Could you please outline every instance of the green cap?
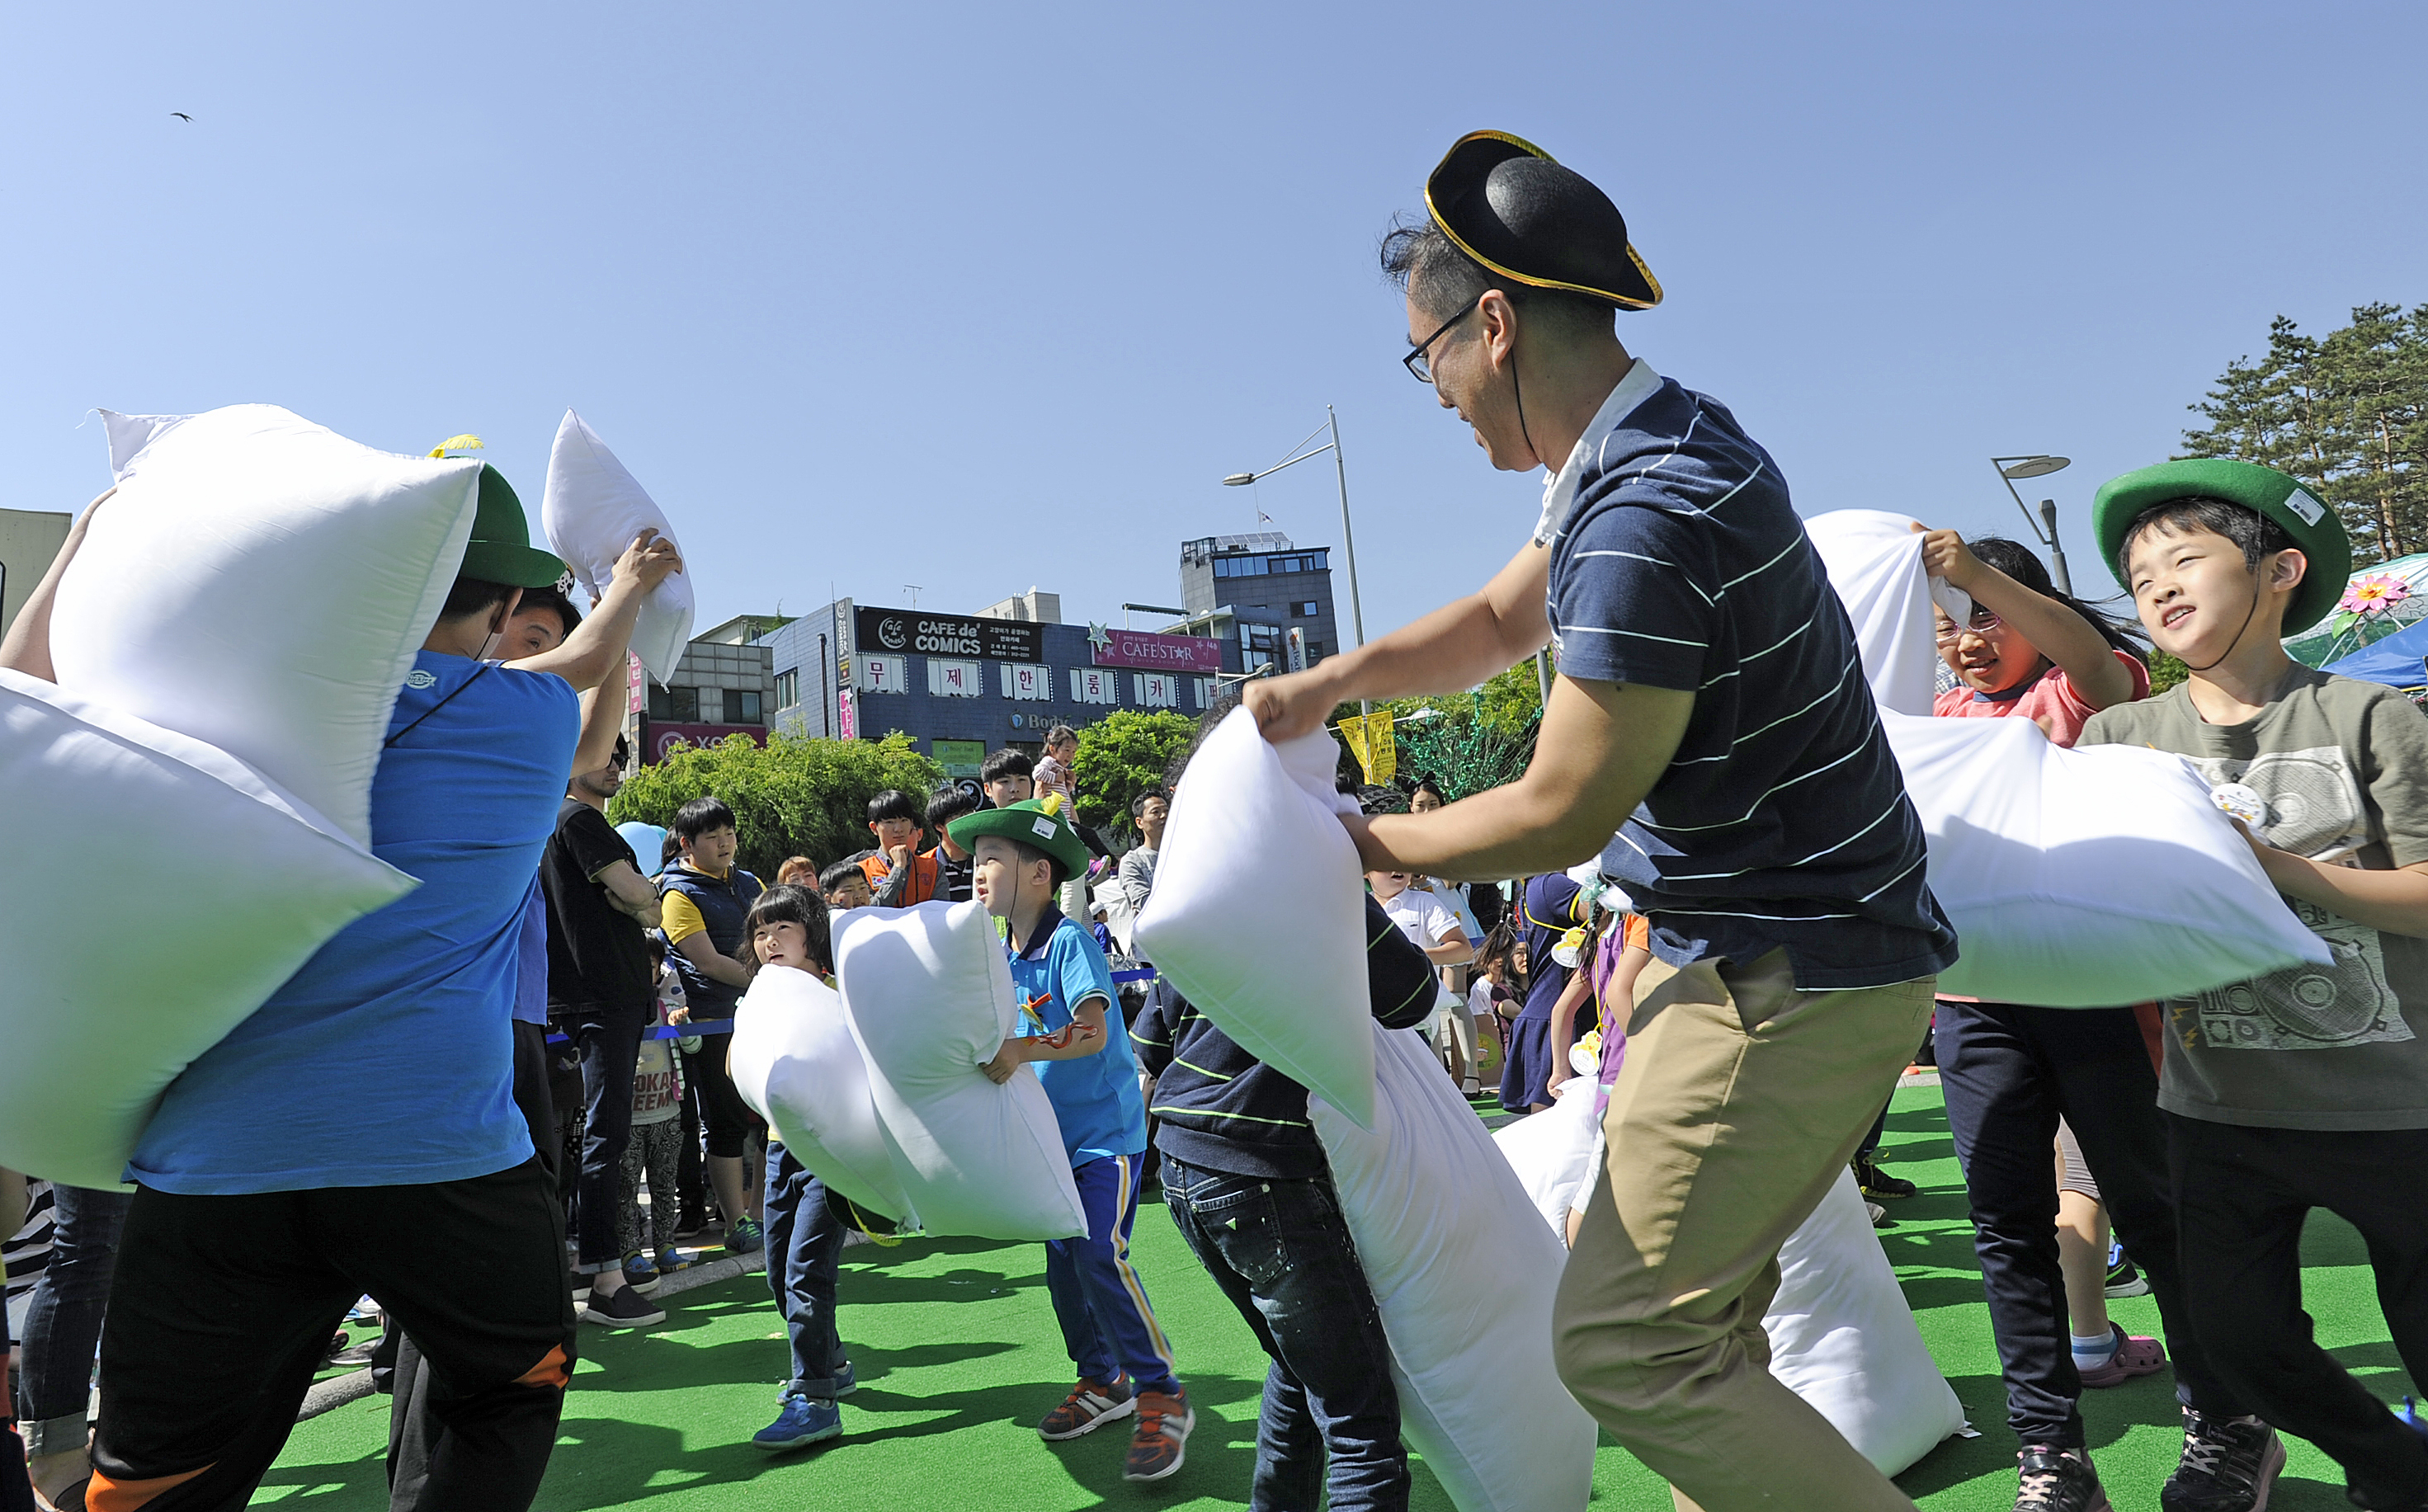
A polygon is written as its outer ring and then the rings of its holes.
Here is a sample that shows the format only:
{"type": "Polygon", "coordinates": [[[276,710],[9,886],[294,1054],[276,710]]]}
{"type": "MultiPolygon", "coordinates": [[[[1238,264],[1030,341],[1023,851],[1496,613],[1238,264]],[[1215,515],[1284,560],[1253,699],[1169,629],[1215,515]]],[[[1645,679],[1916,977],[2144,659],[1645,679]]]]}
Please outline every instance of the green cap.
{"type": "Polygon", "coordinates": [[[554,584],[567,569],[558,557],[531,546],[525,512],[517,494],[493,466],[482,464],[476,517],[459,573],[464,578],[533,589],[554,584]]]}
{"type": "Polygon", "coordinates": [[[2092,507],[2092,528],[2104,560],[2125,591],[2131,588],[2118,558],[2129,530],[2139,518],[2160,505],[2190,498],[2210,498],[2248,507],[2282,527],[2307,560],[2307,571],[2289,604],[2281,632],[2288,636],[2305,632],[2327,616],[2344,593],[2352,571],[2351,543],[2335,510],[2316,499],[2294,478],[2271,468],[2241,461],[2213,458],[2173,461],[2138,469],[2108,481],[2098,489],[2092,507]]]}
{"type": "Polygon", "coordinates": [[[955,843],[965,850],[974,850],[976,838],[991,835],[1005,837],[1040,849],[1052,858],[1059,871],[1057,884],[1085,871],[1090,852],[1074,827],[1068,809],[1059,794],[1051,794],[1043,800],[1031,799],[998,808],[978,811],[949,822],[946,830],[955,843]]]}

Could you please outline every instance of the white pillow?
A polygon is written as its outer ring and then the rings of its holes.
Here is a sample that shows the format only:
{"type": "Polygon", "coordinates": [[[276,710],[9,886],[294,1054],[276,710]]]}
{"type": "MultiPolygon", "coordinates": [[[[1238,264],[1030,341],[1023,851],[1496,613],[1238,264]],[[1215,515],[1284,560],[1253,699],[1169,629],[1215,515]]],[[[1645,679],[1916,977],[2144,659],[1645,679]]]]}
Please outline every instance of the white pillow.
{"type": "Polygon", "coordinates": [[[452,584],[474,518],[479,462],[397,456],[369,449],[273,405],[247,404],[211,411],[158,431],[129,461],[115,496],[95,513],[86,541],[58,586],[50,634],[59,686],[227,751],[368,846],[369,788],[396,697],[452,584]]]}
{"type": "Polygon", "coordinates": [[[1943,1439],[1966,1428],[1964,1409],[1922,1340],[1912,1315],[1871,1224],[1851,1171],[1841,1171],[1824,1199],[1780,1250],[1780,1284],[1764,1322],[1772,1351],[1770,1372],[1818,1411],[1883,1474],[1894,1476],[1908,1469],[1943,1439]]]}
{"type": "Polygon", "coordinates": [[[733,1080],[744,1100],[772,1125],[787,1149],[801,1164],[845,1198],[910,1228],[917,1226],[910,1199],[904,1192],[879,1126],[861,1053],[850,1032],[842,1000],[835,991],[807,972],[780,967],[764,968],[736,1007],[729,1058],[733,1080]]]}
{"type": "Polygon", "coordinates": [[[0,876],[0,961],[6,962],[0,1030],[0,1165],[73,1185],[113,1189],[160,1094],[182,1070],[241,1022],[344,926],[412,890],[416,881],[362,850],[326,819],[221,751],[13,671],[0,670],[0,834],[7,835],[11,863],[0,876]]]}
{"type": "Polygon", "coordinates": [[[1534,1208],[1564,1242],[1568,1210],[1581,1205],[1581,1194],[1593,1175],[1591,1163],[1600,1125],[1594,1115],[1598,1085],[1591,1075],[1579,1075],[1565,1081],[1555,1093],[1551,1109],[1515,1120],[1492,1134],[1493,1142],[1518,1179],[1534,1208]]]}
{"type": "Polygon", "coordinates": [[[1309,1109],[1387,1338],[1405,1436],[1463,1512],[1522,1512],[1583,1507],[1591,1495],[1597,1426],[1559,1380],[1553,1359],[1551,1305],[1567,1253],[1560,1239],[1548,1230],[1483,1126],[1427,1051],[1405,1032],[1386,1030],[1366,1018],[1375,1058],[1377,1092],[1371,1133],[1359,1127],[1323,1098],[1310,1095],[1309,1109]]]}
{"type": "Polygon", "coordinates": [[[1805,530],[1850,618],[1876,701],[1882,710],[1919,715],[1930,715],[1940,660],[1935,645],[1930,587],[1919,565],[1923,539],[1910,517],[1874,510],[1840,510],[1807,519],[1805,530]]]}
{"type": "Polygon", "coordinates": [[[1252,714],[1242,708],[1227,716],[1193,757],[1174,801],[1158,859],[1155,887],[1134,928],[1138,952],[1248,1053],[1321,1095],[1360,1126],[1372,1126],[1374,1071],[1361,875],[1355,849],[1337,815],[1351,806],[1334,789],[1337,746],[1326,731],[1274,747],[1262,736],[1252,714]]]}
{"type": "MultiPolygon", "coordinates": [[[[568,409],[554,439],[541,509],[542,526],[552,551],[566,562],[581,586],[601,595],[612,579],[614,566],[643,529],[652,529],[680,549],[664,515],[632,476],[576,413],[568,409]]],[[[696,602],[687,570],[672,574],[644,598],[629,647],[663,686],[673,673],[691,633],[696,602]]]]}
{"type": "Polygon", "coordinates": [[[1016,1000],[1003,945],[983,904],[934,901],[905,909],[859,908],[835,915],[834,937],[837,971],[850,1028],[865,1058],[870,1092],[902,1191],[928,1234],[1029,1241],[1083,1236],[1088,1229],[1056,1115],[1039,1077],[1025,1069],[997,1086],[981,1070],[1016,1028],[1016,1000]]]}
{"type": "Polygon", "coordinates": [[[192,418],[188,416],[128,415],[102,409],[97,411],[103,421],[109,452],[109,464],[114,480],[123,480],[134,461],[155,437],[192,418]]]}
{"type": "Polygon", "coordinates": [[[1884,727],[1929,842],[1929,886],[1960,934],[1960,959],[1938,978],[1948,994],[2059,1008],[2113,1007],[2223,987],[2303,962],[2330,964],[2329,946],[2296,919],[2200,779],[2180,757],[2141,748],[2100,746],[2070,750],[2051,745],[2037,726],[2023,718],[1931,718],[1882,714],[1884,727]]]}

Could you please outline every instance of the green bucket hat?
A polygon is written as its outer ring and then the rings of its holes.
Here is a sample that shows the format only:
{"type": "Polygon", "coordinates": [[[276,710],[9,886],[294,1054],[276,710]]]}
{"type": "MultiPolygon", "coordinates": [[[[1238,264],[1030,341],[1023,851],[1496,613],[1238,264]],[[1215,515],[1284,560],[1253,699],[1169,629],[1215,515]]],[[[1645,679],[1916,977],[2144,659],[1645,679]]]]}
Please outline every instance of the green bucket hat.
{"type": "Polygon", "coordinates": [[[2092,528],[2105,563],[2128,594],[2131,588],[2118,561],[2126,534],[2137,518],[2159,505],[2189,498],[2211,498],[2248,507],[2282,527],[2307,560],[2307,571],[2289,605],[2282,629],[2284,635],[2299,634],[2327,616],[2344,593],[2352,569],[2352,545],[2335,510],[2314,498],[2296,479],[2263,466],[2228,459],[2194,459],[2161,463],[2113,478],[2099,488],[2092,504],[2092,528]]]}
{"type": "Polygon", "coordinates": [[[464,578],[533,589],[554,584],[567,570],[560,558],[531,547],[526,515],[517,494],[494,467],[482,464],[476,517],[459,573],[464,578]]]}
{"type": "Polygon", "coordinates": [[[949,822],[946,830],[955,843],[965,850],[974,850],[976,838],[991,835],[999,836],[1034,846],[1051,857],[1058,869],[1058,883],[1082,873],[1088,865],[1089,852],[1076,831],[1060,794],[1050,794],[1045,800],[1025,800],[1009,806],[976,812],[949,822]]]}

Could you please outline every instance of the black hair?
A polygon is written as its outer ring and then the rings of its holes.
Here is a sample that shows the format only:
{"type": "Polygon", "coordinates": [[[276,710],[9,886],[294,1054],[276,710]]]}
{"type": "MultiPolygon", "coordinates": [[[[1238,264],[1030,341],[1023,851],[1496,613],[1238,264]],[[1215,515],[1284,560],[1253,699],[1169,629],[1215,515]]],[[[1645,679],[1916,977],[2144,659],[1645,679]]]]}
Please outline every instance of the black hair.
{"type": "Polygon", "coordinates": [[[1059,724],[1050,730],[1045,738],[1044,745],[1049,748],[1070,741],[1075,742],[1078,731],[1066,724],[1059,724]]]}
{"type": "Polygon", "coordinates": [[[1008,776],[1033,777],[1034,762],[1026,753],[1007,747],[989,753],[981,766],[980,779],[982,784],[991,783],[1008,776]]]}
{"type": "Polygon", "coordinates": [[[560,619],[563,635],[570,636],[581,622],[581,616],[573,602],[559,585],[551,584],[546,587],[525,588],[516,613],[519,614],[544,608],[553,610],[560,619]]]}
{"type": "Polygon", "coordinates": [[[759,928],[769,923],[791,922],[802,927],[806,937],[806,949],[813,965],[829,974],[833,970],[830,925],[827,907],[816,895],[796,885],[780,884],[765,889],[747,910],[743,926],[744,941],[750,941],[759,928]]]}
{"type": "Polygon", "coordinates": [[[661,869],[673,861],[681,852],[680,839],[670,829],[662,841],[660,863],[661,869]]]}
{"type": "Polygon", "coordinates": [[[738,828],[733,813],[720,798],[711,795],[690,800],[679,809],[670,827],[673,834],[685,842],[696,842],[700,836],[721,828],[738,828]]]}
{"type": "Polygon", "coordinates": [[[1412,803],[1415,797],[1430,792],[1436,799],[1446,804],[1450,800],[1432,776],[1425,774],[1419,774],[1409,796],[1412,803]]]}
{"type": "Polygon", "coordinates": [[[1610,303],[1569,292],[1538,288],[1489,271],[1461,250],[1430,218],[1401,217],[1384,236],[1378,248],[1383,272],[1395,287],[1413,296],[1420,311],[1437,322],[1448,321],[1489,290],[1500,289],[1515,309],[1534,315],[1554,328],[1583,333],[1612,334],[1616,308],[1610,303]]]}
{"type": "Polygon", "coordinates": [[[938,788],[928,798],[926,811],[926,821],[928,827],[941,833],[951,821],[979,809],[978,798],[954,784],[938,788]]]}
{"type": "Polygon", "coordinates": [[[2071,596],[2058,591],[2038,554],[2020,543],[2002,537],[1987,536],[1966,543],[1980,561],[2035,593],[2067,606],[2092,626],[2112,648],[2139,655],[2141,632],[2137,622],[2131,626],[2103,614],[2071,596]]]}
{"type": "Polygon", "coordinates": [[[438,616],[443,621],[457,620],[470,616],[490,614],[507,601],[518,591],[516,586],[467,577],[458,577],[451,588],[438,616]]]}
{"type": "Polygon", "coordinates": [[[628,737],[620,731],[613,748],[612,759],[615,765],[620,769],[629,764],[631,748],[628,737]]]}
{"type": "Polygon", "coordinates": [[[2130,522],[2120,543],[2115,565],[2118,576],[2129,585],[2130,574],[2127,563],[2133,545],[2152,529],[2172,536],[2201,529],[2233,540],[2242,552],[2247,569],[2256,574],[2262,558],[2296,545],[2287,530],[2263,513],[2241,504],[2208,496],[2190,496],[2167,501],[2143,511],[2130,522]]]}
{"type": "Polygon", "coordinates": [[[821,892],[828,895],[855,880],[866,885],[866,875],[856,863],[849,861],[838,861],[826,867],[818,876],[819,888],[821,892]]]}
{"type": "Polygon", "coordinates": [[[1045,850],[1027,842],[1012,837],[997,837],[1008,839],[1014,847],[1021,865],[1025,867],[1042,862],[1049,866],[1050,886],[1058,890],[1071,877],[1069,870],[1060,861],[1045,850]]]}
{"type": "Polygon", "coordinates": [[[1128,809],[1129,814],[1134,821],[1141,818],[1145,805],[1151,800],[1159,799],[1165,801],[1169,809],[1170,797],[1168,792],[1160,786],[1150,786],[1138,793],[1132,799],[1128,809]]]}
{"type": "Polygon", "coordinates": [[[899,789],[886,789],[874,796],[867,804],[867,819],[872,824],[886,820],[903,820],[917,826],[924,821],[924,814],[921,807],[910,797],[899,789]]]}

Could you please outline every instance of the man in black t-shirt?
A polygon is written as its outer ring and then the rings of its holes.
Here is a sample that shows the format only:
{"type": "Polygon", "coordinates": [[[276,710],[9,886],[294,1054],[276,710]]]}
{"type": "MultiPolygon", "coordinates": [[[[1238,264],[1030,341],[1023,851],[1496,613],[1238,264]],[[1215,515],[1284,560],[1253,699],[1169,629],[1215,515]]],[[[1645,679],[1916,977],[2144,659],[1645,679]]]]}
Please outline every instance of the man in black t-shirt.
{"type": "Polygon", "coordinates": [[[593,1278],[584,1321],[622,1326],[663,1321],[664,1314],[627,1287],[617,1245],[616,1214],[639,1043],[653,1016],[654,978],[645,931],[659,925],[659,900],[628,845],[603,816],[606,803],[621,786],[628,748],[620,737],[609,765],[574,775],[544,856],[539,878],[549,909],[549,1011],[580,1051],[585,1111],[582,1158],[574,1190],[578,1270],[593,1278]]]}

